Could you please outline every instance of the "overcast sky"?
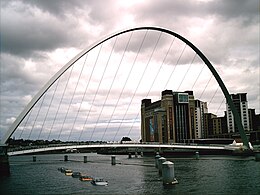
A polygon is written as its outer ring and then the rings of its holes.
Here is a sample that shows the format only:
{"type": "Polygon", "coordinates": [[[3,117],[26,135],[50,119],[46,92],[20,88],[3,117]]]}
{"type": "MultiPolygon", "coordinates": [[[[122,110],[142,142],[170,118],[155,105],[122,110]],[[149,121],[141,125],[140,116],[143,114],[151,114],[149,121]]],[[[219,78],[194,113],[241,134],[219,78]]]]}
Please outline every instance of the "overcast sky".
{"type": "Polygon", "coordinates": [[[52,76],[64,65],[78,53],[103,37],[123,29],[140,26],[158,26],[166,28],[178,33],[188,39],[202,51],[216,68],[227,87],[230,93],[247,93],[249,107],[255,109],[258,114],[260,110],[259,45],[259,0],[148,0],[29,0],[23,1],[1,0],[1,33],[0,37],[1,51],[1,76],[0,101],[1,111],[0,138],[5,133],[11,124],[31,99],[52,76]]]}

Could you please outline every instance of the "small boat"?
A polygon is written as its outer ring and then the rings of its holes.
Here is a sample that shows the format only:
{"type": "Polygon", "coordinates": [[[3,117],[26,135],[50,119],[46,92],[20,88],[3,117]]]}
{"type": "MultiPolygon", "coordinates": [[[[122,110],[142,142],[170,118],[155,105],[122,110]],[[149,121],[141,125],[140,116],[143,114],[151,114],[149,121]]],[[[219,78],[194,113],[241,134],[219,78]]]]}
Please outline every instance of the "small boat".
{"type": "Polygon", "coordinates": [[[59,171],[63,173],[65,172],[66,168],[62,167],[59,167],[58,170],[59,171]]]}
{"type": "Polygon", "coordinates": [[[92,177],[85,175],[82,176],[81,175],[79,179],[82,181],[92,181],[94,179],[92,177]]]}
{"type": "Polygon", "coordinates": [[[72,176],[73,173],[72,170],[68,169],[66,169],[64,173],[65,173],[66,176],[72,176]]]}
{"type": "Polygon", "coordinates": [[[73,172],[72,175],[73,178],[79,178],[83,175],[79,172],[73,172]]]}
{"type": "Polygon", "coordinates": [[[101,186],[107,186],[108,184],[108,183],[106,180],[105,182],[103,178],[95,178],[90,182],[94,185],[101,186]]]}

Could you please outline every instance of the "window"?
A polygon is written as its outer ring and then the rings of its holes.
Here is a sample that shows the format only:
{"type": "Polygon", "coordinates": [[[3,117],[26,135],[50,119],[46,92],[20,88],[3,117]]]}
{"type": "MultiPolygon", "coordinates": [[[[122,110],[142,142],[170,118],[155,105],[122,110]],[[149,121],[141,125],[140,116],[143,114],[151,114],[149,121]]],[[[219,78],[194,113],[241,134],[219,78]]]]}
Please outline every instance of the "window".
{"type": "Polygon", "coordinates": [[[186,94],[178,94],[178,102],[181,103],[188,103],[188,95],[186,94]]]}

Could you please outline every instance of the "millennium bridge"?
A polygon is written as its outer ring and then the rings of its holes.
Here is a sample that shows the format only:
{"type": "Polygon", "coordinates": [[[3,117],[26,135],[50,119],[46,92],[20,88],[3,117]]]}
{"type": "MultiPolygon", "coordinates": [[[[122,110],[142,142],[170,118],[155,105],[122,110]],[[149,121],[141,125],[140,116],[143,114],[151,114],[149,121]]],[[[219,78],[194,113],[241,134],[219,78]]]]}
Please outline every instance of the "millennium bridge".
{"type": "Polygon", "coordinates": [[[34,153],[32,154],[51,151],[57,151],[62,150],[71,151],[77,149],[89,149],[110,148],[114,148],[112,149],[121,148],[131,148],[139,150],[137,151],[142,151],[142,149],[180,149],[194,151],[207,150],[214,151],[214,150],[218,151],[222,150],[223,151],[232,151],[241,149],[241,146],[231,145],[206,145],[186,144],[188,145],[180,144],[155,144],[151,143],[147,144],[137,144],[133,143],[129,144],[123,143],[125,144],[112,143],[114,144],[100,144],[78,145],[63,145],[59,146],[55,145],[43,146],[39,146],[23,148],[22,150],[16,149],[9,151],[8,154],[9,156],[27,154],[34,153]]]}
{"type": "Polygon", "coordinates": [[[214,67],[206,57],[195,45],[185,38],[169,29],[148,26],[126,29],[105,37],[98,42],[83,50],[65,65],[45,84],[16,118],[12,125],[7,129],[0,141],[1,172],[9,171],[8,155],[14,155],[25,154],[56,150],[90,148],[158,148],[204,150],[249,150],[250,146],[239,115],[231,98],[227,88],[214,67]],[[230,108],[243,143],[239,146],[208,146],[172,144],[114,144],[50,146],[39,148],[21,148],[16,151],[8,151],[8,141],[12,136],[19,139],[49,140],[76,141],[80,142],[88,140],[115,141],[124,136],[137,136],[135,140],[140,139],[140,101],[145,98],[157,98],[160,91],[174,87],[178,91],[187,88],[200,90],[200,98],[204,97],[207,88],[210,92],[209,104],[213,104],[213,100],[221,90],[221,102],[215,107],[218,111],[225,101],[230,108]],[[214,77],[217,88],[208,87],[214,77]],[[206,69],[210,76],[202,75],[206,69]]]}

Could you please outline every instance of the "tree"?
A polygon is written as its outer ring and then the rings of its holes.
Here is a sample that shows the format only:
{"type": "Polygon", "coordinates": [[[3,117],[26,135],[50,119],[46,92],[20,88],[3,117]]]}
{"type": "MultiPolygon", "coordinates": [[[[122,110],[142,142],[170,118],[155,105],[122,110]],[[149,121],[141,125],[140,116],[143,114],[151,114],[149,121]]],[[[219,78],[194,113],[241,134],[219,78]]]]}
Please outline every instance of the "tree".
{"type": "Polygon", "coordinates": [[[133,141],[128,137],[123,137],[120,142],[121,143],[124,141],[133,141]]]}

